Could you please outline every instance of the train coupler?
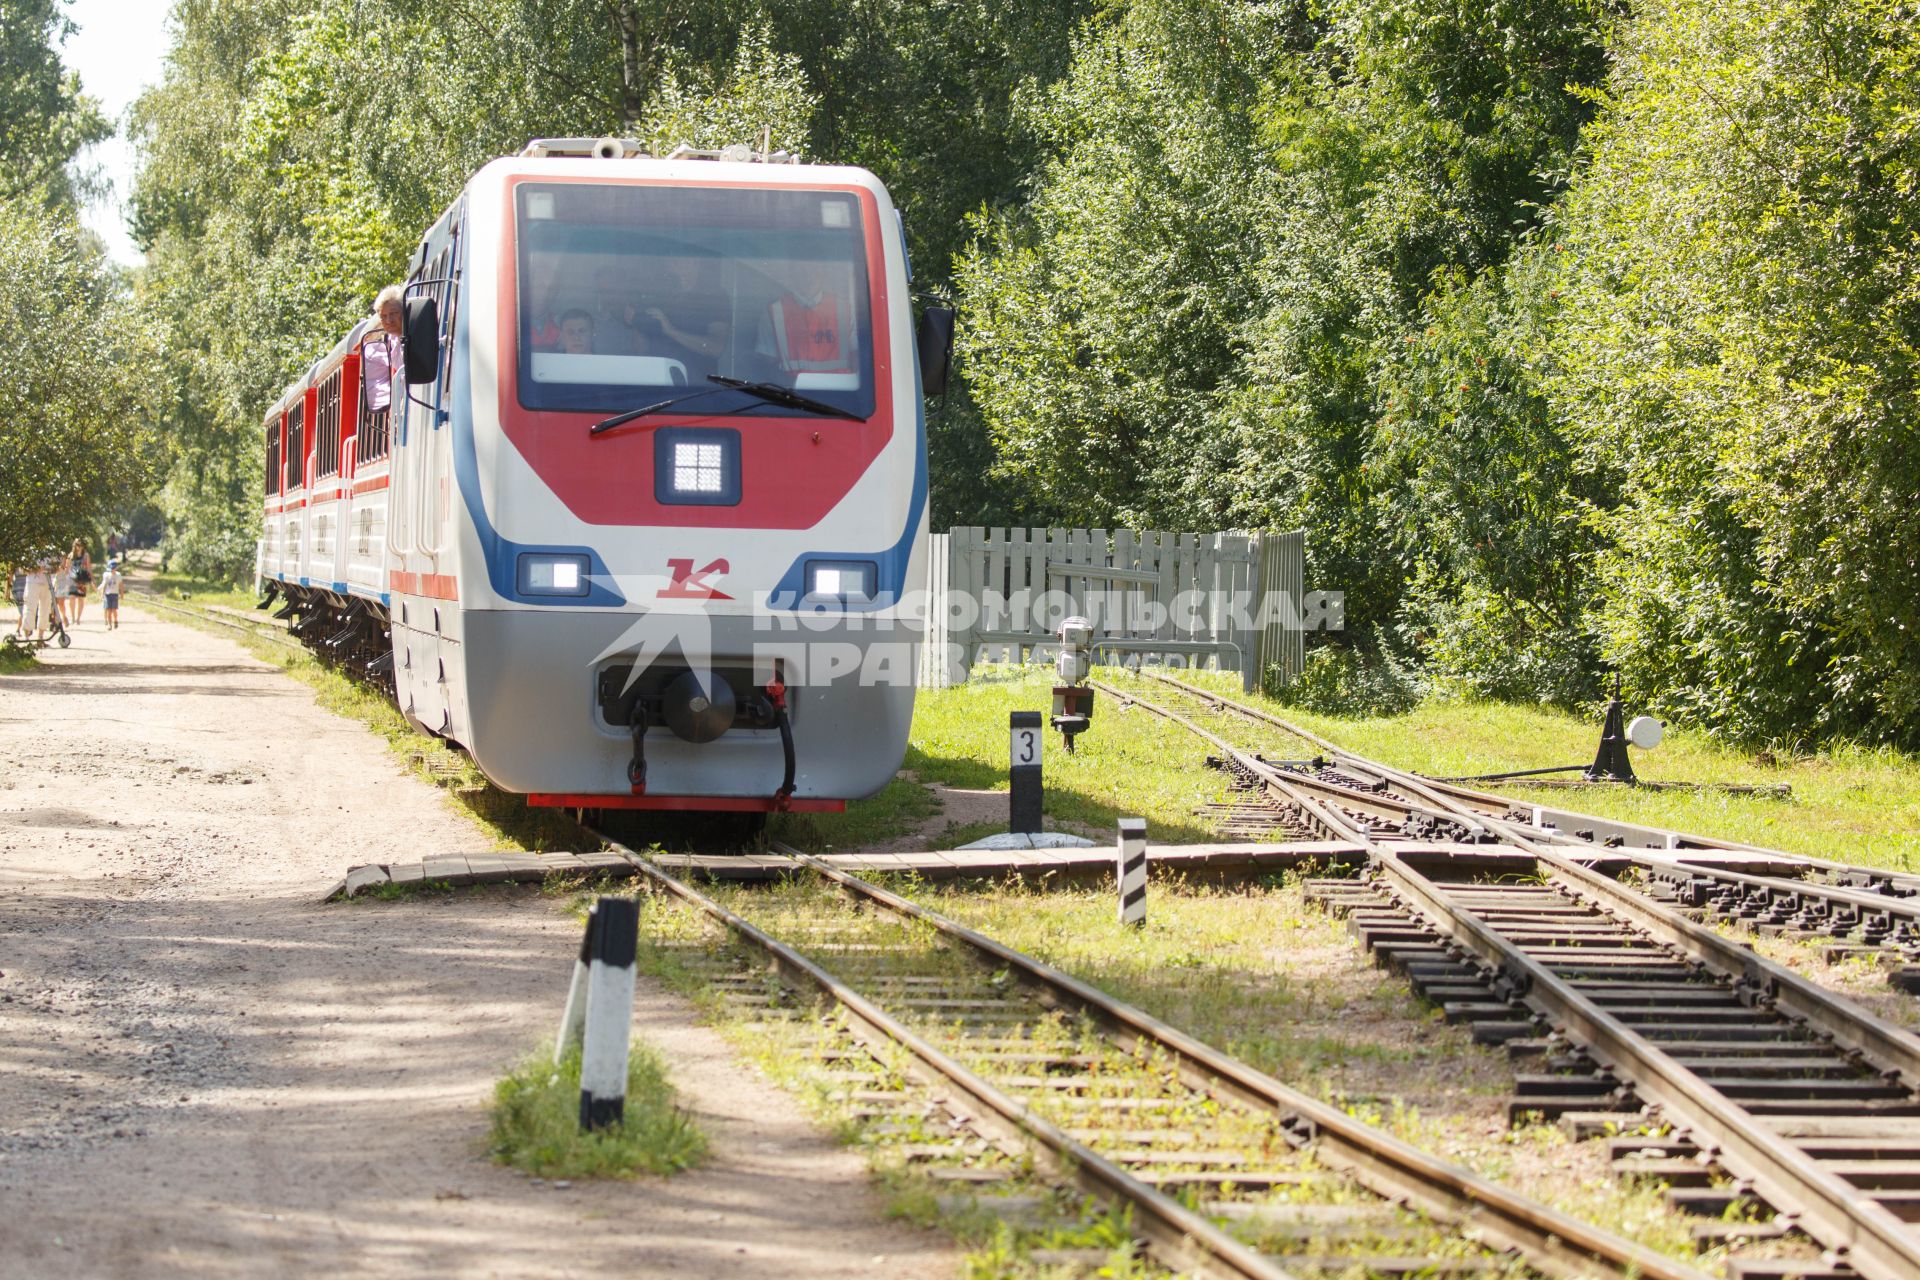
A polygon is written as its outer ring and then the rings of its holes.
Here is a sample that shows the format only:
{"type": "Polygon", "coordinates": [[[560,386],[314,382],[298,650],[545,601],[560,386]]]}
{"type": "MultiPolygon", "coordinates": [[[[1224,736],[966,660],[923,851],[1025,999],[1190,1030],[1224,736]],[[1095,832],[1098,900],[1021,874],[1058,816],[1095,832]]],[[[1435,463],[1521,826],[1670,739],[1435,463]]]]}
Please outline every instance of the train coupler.
{"type": "Polygon", "coordinates": [[[633,749],[633,755],[628,766],[629,783],[633,794],[642,795],[646,792],[647,769],[644,748],[644,738],[647,728],[647,720],[643,707],[636,702],[630,726],[633,749]]]}
{"type": "Polygon", "coordinates": [[[774,722],[780,734],[783,756],[783,781],[772,797],[776,811],[785,811],[794,791],[796,779],[796,750],[786,700],[786,685],[777,677],[764,686],[764,692],[774,711],[774,722]]]}

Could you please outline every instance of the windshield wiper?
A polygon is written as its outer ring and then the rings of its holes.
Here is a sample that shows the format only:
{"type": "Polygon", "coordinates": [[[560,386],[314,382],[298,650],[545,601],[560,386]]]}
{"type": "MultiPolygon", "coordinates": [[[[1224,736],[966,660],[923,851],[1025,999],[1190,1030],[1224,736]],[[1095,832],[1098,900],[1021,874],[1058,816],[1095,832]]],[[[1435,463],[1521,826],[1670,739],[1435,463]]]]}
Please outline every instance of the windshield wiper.
{"type": "Polygon", "coordinates": [[[716,394],[721,388],[710,387],[681,394],[609,417],[593,425],[590,429],[589,436],[597,436],[639,418],[660,412],[689,400],[716,394]]]}
{"type": "Polygon", "coordinates": [[[791,389],[774,383],[749,381],[711,373],[707,379],[723,387],[739,390],[771,403],[854,421],[867,421],[860,415],[835,405],[803,395],[791,389]]]}
{"type": "MultiPolygon", "coordinates": [[[[687,401],[716,394],[725,389],[738,390],[770,403],[855,421],[867,421],[863,417],[846,409],[806,396],[774,383],[749,381],[715,374],[707,378],[717,386],[687,392],[603,419],[590,428],[589,436],[598,436],[640,418],[662,412],[687,401]]],[[[734,409],[725,412],[732,414],[742,410],[734,409]]]]}

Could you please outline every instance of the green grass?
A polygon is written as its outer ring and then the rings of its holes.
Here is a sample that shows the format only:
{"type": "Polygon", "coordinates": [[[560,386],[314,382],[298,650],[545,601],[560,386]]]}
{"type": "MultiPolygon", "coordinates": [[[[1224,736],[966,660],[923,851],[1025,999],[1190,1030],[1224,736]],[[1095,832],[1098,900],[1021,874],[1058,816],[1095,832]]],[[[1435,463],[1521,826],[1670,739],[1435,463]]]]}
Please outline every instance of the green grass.
{"type": "MultiPolygon", "coordinates": [[[[1788,784],[1790,798],[1734,795],[1715,791],[1656,791],[1609,785],[1565,789],[1502,783],[1500,794],[1607,817],[1853,863],[1920,871],[1920,759],[1893,751],[1846,746],[1799,754],[1741,749],[1703,733],[1670,726],[1661,747],[1632,753],[1636,774],[1649,781],[1788,784]]],[[[1429,701],[1402,716],[1352,720],[1316,715],[1256,697],[1247,699],[1358,754],[1433,776],[1457,776],[1591,762],[1599,739],[1599,719],[1538,707],[1481,702],[1429,701]]],[[[1240,697],[1238,676],[1188,672],[1189,680],[1240,697]]]]}
{"type": "MultiPolygon", "coordinates": [[[[152,591],[168,599],[204,605],[222,605],[233,608],[250,610],[256,605],[258,597],[247,589],[230,585],[218,584],[176,573],[156,572],[145,576],[145,580],[152,591]]],[[[139,567],[130,565],[130,571],[139,567]]]]}
{"type": "Polygon", "coordinates": [[[37,656],[31,651],[8,644],[0,644],[0,674],[12,674],[34,670],[39,666],[37,656]]]}
{"type": "MultiPolygon", "coordinates": [[[[1789,785],[1789,799],[1705,791],[1656,791],[1607,786],[1575,789],[1506,785],[1503,794],[1609,817],[1859,864],[1920,870],[1920,760],[1894,751],[1848,747],[1798,754],[1742,750],[1704,734],[1671,727],[1661,748],[1634,753],[1636,769],[1645,779],[1789,785]]],[[[769,834],[815,851],[872,847],[930,825],[940,806],[925,784],[1004,791],[1007,784],[1007,715],[1012,710],[1049,710],[1052,675],[1048,669],[982,665],[962,687],[919,691],[905,775],[841,814],[775,816],[769,834]]],[[[1104,697],[1072,756],[1049,729],[1045,757],[1048,825],[1105,838],[1119,817],[1144,816],[1156,843],[1203,842],[1214,838],[1194,810],[1226,796],[1225,776],[1201,767],[1207,749],[1187,734],[1138,710],[1123,712],[1104,697]]],[[[1598,720],[1538,707],[1434,700],[1396,718],[1344,719],[1302,712],[1256,696],[1251,700],[1362,755],[1435,776],[1453,776],[1590,761],[1598,738],[1598,720]]],[[[367,724],[421,775],[445,787],[506,847],[565,849],[592,843],[569,819],[492,789],[464,754],[414,731],[386,698],[300,654],[239,637],[253,652],[314,688],[319,705],[367,724]]],[[[165,595],[194,603],[250,607],[250,593],[162,573],[151,581],[165,595]]],[[[929,836],[929,844],[954,845],[1001,828],[1001,823],[953,823],[929,836]]],[[[1196,682],[1241,697],[1236,675],[1186,673],[1196,682]]],[[[26,669],[32,658],[0,654],[0,671],[26,669]]],[[[1126,685],[1126,673],[1104,669],[1101,677],[1126,685]]],[[[1152,682],[1136,682],[1150,698],[1152,682]]]]}
{"type": "Polygon", "coordinates": [[[579,1128],[579,1057],[577,1051],[556,1065],[548,1052],[535,1052],[496,1085],[489,1151],[497,1161],[542,1177],[573,1178],[622,1178],[644,1173],[665,1176],[696,1166],[707,1152],[707,1139],[688,1113],[678,1105],[661,1060],[651,1048],[637,1042],[631,1046],[624,1117],[619,1125],[584,1133],[579,1128]]]}
{"type": "MultiPolygon", "coordinates": [[[[780,816],[770,826],[771,835],[813,851],[862,848],[914,831],[940,812],[925,784],[1004,792],[1008,787],[1009,713],[1016,710],[1051,711],[1051,669],[981,665],[966,685],[940,690],[919,690],[905,768],[910,777],[897,778],[875,797],[850,803],[845,814],[780,816]]],[[[1195,809],[1227,797],[1226,775],[1201,767],[1205,754],[1185,733],[1141,712],[1123,712],[1105,702],[1096,705],[1093,730],[1079,737],[1076,753],[1065,752],[1060,735],[1045,729],[1044,763],[1047,827],[1109,837],[1120,817],[1145,817],[1155,842],[1204,843],[1214,838],[1195,809]]],[[[930,837],[933,847],[949,847],[1006,828],[1001,821],[953,824],[930,837]]]]}
{"type": "MultiPolygon", "coordinates": [[[[1204,752],[1187,733],[1137,710],[1123,711],[1103,699],[1096,701],[1091,730],[1079,736],[1074,754],[1066,751],[1058,734],[1045,729],[1044,774],[1047,818],[1109,836],[1120,817],[1145,817],[1155,841],[1204,842],[1212,837],[1194,810],[1227,797],[1226,775],[1203,767],[1204,752]]],[[[1050,711],[1053,674],[1048,668],[979,667],[967,685],[941,690],[923,690],[919,695],[907,765],[921,779],[962,789],[1007,789],[1009,713],[1016,710],[1050,711]]]]}
{"type": "Polygon", "coordinates": [[[914,830],[939,812],[939,803],[927,788],[908,778],[896,777],[874,796],[850,803],[844,813],[775,815],[769,823],[768,836],[813,851],[856,848],[878,844],[914,830]]]}

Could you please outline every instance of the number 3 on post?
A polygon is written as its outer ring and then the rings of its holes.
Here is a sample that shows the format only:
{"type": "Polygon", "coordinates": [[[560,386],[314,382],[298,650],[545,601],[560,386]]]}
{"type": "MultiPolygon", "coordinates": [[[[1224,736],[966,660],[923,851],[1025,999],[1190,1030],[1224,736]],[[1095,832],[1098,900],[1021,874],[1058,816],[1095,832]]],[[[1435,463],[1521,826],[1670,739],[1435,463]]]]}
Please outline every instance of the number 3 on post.
{"type": "Polygon", "coordinates": [[[1039,729],[1022,727],[1011,730],[1010,761],[1014,767],[1032,766],[1040,762],[1041,745],[1039,729]]]}

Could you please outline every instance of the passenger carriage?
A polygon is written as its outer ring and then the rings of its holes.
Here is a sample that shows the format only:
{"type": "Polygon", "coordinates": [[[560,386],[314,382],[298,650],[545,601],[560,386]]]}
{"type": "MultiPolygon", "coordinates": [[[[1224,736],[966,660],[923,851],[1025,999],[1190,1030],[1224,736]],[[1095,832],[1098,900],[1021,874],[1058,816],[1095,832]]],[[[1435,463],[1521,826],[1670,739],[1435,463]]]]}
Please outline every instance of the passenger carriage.
{"type": "Polygon", "coordinates": [[[930,386],[943,384],[950,313],[929,311],[916,335],[901,222],[880,182],[860,169],[713,158],[640,156],[630,143],[546,142],[482,168],[417,248],[408,283],[405,360],[383,449],[366,426],[358,328],[282,399],[285,475],[306,477],[300,531],[270,479],[264,543],[299,547],[297,566],[263,553],[263,564],[310,643],[341,642],[391,679],[397,703],[420,728],[461,743],[493,782],[539,803],[591,809],[675,808],[748,811],[837,808],[886,784],[905,754],[921,620],[928,501],[920,347],[930,386]],[[292,427],[296,400],[314,432],[292,427]]]}

